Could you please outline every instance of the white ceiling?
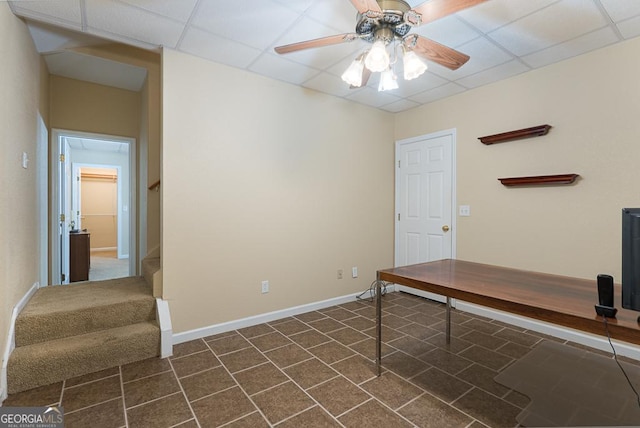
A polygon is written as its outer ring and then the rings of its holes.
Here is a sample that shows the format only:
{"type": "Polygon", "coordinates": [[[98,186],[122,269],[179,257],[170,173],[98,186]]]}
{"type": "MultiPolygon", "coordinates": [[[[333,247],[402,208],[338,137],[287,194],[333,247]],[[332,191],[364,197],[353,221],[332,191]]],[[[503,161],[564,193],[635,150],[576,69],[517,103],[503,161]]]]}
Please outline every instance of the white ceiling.
{"type": "Polygon", "coordinates": [[[95,151],[112,153],[117,154],[127,154],[129,151],[129,144],[115,141],[99,140],[91,139],[87,138],[67,137],[70,149],[84,151],[95,151]]]}
{"type": "MultiPolygon", "coordinates": [[[[541,67],[640,35],[640,0],[492,0],[416,28],[411,31],[470,55],[470,61],[455,72],[431,62],[426,74],[410,82],[399,77],[400,89],[377,93],[378,77],[374,73],[367,87],[351,90],[339,77],[366,43],[360,40],[344,44],[297,52],[281,56],[274,53],[274,46],[354,31],[356,11],[349,0],[24,0],[9,2],[14,13],[31,21],[46,23],[54,27],[30,25],[38,49],[43,53],[57,52],[79,44],[104,43],[104,39],[150,49],[167,47],[220,63],[323,92],[392,112],[398,112],[541,67]],[[59,28],[74,30],[58,34],[59,28]],[[78,32],[83,40],[77,41],[78,32]]],[[[413,8],[424,0],[408,0],[413,8]]],[[[53,74],[70,72],[59,66],[53,74]]],[[[119,70],[126,76],[131,70],[119,70]]]]}

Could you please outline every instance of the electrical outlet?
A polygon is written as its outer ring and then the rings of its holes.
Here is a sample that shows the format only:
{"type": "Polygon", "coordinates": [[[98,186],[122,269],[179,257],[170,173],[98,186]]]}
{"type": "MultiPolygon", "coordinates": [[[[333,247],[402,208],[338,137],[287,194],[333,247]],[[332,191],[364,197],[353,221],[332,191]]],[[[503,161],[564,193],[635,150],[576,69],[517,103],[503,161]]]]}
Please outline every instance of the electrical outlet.
{"type": "Polygon", "coordinates": [[[342,269],[338,269],[337,272],[337,279],[343,279],[343,271],[342,269]]]}
{"type": "Polygon", "coordinates": [[[267,280],[264,281],[263,280],[261,284],[262,288],[262,293],[268,293],[269,291],[269,281],[267,280]]]}
{"type": "Polygon", "coordinates": [[[358,268],[356,267],[352,267],[352,278],[357,278],[358,276],[358,268]]]}
{"type": "Polygon", "coordinates": [[[468,205],[460,205],[459,208],[459,215],[462,216],[470,216],[470,206],[468,205]]]}

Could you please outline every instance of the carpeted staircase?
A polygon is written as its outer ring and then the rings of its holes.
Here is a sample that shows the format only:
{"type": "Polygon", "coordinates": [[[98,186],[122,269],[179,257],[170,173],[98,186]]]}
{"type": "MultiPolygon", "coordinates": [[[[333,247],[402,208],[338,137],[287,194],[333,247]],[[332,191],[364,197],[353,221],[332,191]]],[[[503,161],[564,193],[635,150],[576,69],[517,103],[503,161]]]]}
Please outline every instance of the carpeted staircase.
{"type": "Polygon", "coordinates": [[[17,318],[15,328],[15,348],[10,357],[7,368],[8,392],[14,393],[81,375],[160,355],[160,331],[156,318],[156,306],[151,287],[142,276],[109,280],[81,283],[76,285],[54,286],[39,289],[34,295],[17,318]]]}

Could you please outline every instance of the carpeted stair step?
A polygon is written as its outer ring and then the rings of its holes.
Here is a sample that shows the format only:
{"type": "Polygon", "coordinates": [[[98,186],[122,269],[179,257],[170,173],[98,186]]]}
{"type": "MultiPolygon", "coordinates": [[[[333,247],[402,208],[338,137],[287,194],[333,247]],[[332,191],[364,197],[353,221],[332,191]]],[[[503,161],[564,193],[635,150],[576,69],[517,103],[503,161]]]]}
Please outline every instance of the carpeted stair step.
{"type": "Polygon", "coordinates": [[[110,280],[81,283],[77,285],[52,286],[38,289],[16,320],[15,333],[16,348],[52,340],[135,324],[156,319],[155,300],[148,285],[143,277],[129,277],[110,280]]]}
{"type": "Polygon", "coordinates": [[[64,380],[70,378],[153,357],[159,355],[160,345],[160,331],[155,321],[149,321],[51,341],[16,348],[11,355],[8,363],[7,372],[9,393],[14,393],[64,380]]]}

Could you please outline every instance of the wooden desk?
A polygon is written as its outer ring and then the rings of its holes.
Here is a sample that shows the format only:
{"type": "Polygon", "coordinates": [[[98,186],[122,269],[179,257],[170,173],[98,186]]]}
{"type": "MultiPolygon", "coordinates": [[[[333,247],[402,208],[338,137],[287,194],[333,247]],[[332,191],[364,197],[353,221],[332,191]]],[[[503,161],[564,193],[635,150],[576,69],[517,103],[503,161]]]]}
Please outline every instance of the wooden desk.
{"type": "MultiPolygon", "coordinates": [[[[381,281],[390,282],[441,295],[447,297],[447,337],[450,330],[450,299],[455,298],[464,301],[500,310],[599,335],[606,335],[602,318],[595,313],[594,305],[598,303],[596,279],[588,280],[521,270],[457,260],[446,259],[438,261],[377,271],[377,354],[378,370],[380,370],[381,352],[381,281]]],[[[617,318],[608,320],[609,331],[612,338],[640,345],[640,326],[637,320],[639,313],[621,308],[620,286],[615,288],[615,304],[618,308],[617,318]]]]}

